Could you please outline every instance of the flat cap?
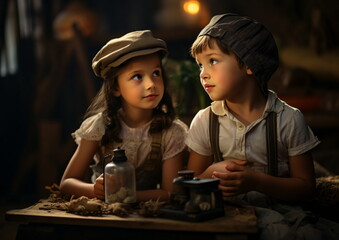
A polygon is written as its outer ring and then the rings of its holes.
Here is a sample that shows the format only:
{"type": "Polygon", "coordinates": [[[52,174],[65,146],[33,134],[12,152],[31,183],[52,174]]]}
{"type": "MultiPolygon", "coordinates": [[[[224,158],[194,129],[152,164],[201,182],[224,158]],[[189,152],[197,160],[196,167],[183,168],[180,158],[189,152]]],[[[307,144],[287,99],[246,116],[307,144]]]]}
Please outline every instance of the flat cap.
{"type": "Polygon", "coordinates": [[[92,67],[96,76],[106,79],[108,71],[113,67],[117,67],[126,61],[132,58],[145,55],[151,54],[156,52],[160,52],[162,57],[167,56],[167,48],[166,43],[162,40],[154,37],[150,30],[145,30],[141,31],[137,31],[131,32],[121,37],[112,39],[103,46],[100,50],[95,56],[92,61],[92,67]]]}
{"type": "Polygon", "coordinates": [[[200,36],[207,35],[218,39],[230,47],[234,52],[252,71],[262,92],[266,95],[268,91],[267,87],[267,83],[273,73],[275,72],[279,65],[279,58],[278,49],[271,33],[267,29],[267,28],[260,23],[248,17],[239,16],[238,14],[228,13],[227,14],[217,15],[213,17],[208,25],[199,33],[198,37],[200,36]]]}

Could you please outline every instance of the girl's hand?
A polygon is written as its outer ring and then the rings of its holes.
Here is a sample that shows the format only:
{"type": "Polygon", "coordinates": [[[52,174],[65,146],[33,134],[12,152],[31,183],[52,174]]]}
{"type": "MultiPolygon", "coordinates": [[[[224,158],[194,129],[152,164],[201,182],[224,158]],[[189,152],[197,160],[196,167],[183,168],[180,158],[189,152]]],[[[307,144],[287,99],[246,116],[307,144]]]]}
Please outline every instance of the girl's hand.
{"type": "Polygon", "coordinates": [[[105,196],[104,191],[103,178],[103,174],[101,174],[96,180],[93,187],[94,196],[99,199],[104,200],[105,196]]]}
{"type": "Polygon", "coordinates": [[[228,197],[237,195],[243,193],[245,193],[253,189],[253,186],[256,178],[255,175],[255,171],[245,166],[247,162],[239,160],[225,160],[225,171],[221,172],[215,171],[212,177],[220,179],[220,183],[219,187],[222,191],[224,197],[228,197]]]}

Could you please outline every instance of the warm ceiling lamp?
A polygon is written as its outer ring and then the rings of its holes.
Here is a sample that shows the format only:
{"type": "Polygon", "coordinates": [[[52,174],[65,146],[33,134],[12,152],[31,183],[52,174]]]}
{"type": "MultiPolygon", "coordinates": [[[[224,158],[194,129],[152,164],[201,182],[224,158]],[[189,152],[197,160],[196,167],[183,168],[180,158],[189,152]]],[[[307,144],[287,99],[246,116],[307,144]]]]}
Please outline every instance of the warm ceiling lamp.
{"type": "Polygon", "coordinates": [[[188,0],[190,1],[185,1],[183,5],[184,11],[190,14],[194,15],[198,13],[200,9],[200,2],[196,0],[188,0]]]}

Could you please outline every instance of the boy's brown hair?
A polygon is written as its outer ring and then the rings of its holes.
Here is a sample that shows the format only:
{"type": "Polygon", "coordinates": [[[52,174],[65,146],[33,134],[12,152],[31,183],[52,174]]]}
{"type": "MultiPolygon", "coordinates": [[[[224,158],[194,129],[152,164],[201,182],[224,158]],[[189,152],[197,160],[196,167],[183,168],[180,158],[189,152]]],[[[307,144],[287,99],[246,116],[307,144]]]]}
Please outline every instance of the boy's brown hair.
{"type": "Polygon", "coordinates": [[[191,48],[190,52],[193,57],[196,58],[197,54],[199,54],[203,52],[207,48],[212,48],[216,45],[223,53],[229,55],[233,55],[235,56],[239,66],[239,68],[243,68],[245,65],[243,62],[228,45],[219,40],[219,39],[211,37],[207,35],[204,35],[197,38],[192,45],[191,48]]]}

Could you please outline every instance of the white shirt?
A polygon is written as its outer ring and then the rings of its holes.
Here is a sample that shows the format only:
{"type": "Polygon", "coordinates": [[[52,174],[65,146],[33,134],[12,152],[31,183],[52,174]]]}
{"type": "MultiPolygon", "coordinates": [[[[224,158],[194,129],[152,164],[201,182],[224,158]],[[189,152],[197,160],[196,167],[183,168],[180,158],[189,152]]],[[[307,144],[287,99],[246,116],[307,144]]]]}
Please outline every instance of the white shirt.
{"type": "Polygon", "coordinates": [[[224,101],[214,101],[211,106],[198,112],[192,121],[186,141],[188,147],[201,155],[208,156],[212,155],[209,133],[209,108],[217,115],[220,126],[219,141],[220,149],[224,159],[237,159],[249,161],[254,170],[268,173],[267,172],[266,126],[266,122],[267,112],[274,111],[277,113],[277,134],[278,156],[278,176],[289,176],[289,157],[302,154],[312,149],[320,143],[306,123],[302,113],[297,109],[290,106],[278,98],[273,91],[269,91],[268,99],[262,117],[247,126],[242,123],[229,112],[224,101]]]}

